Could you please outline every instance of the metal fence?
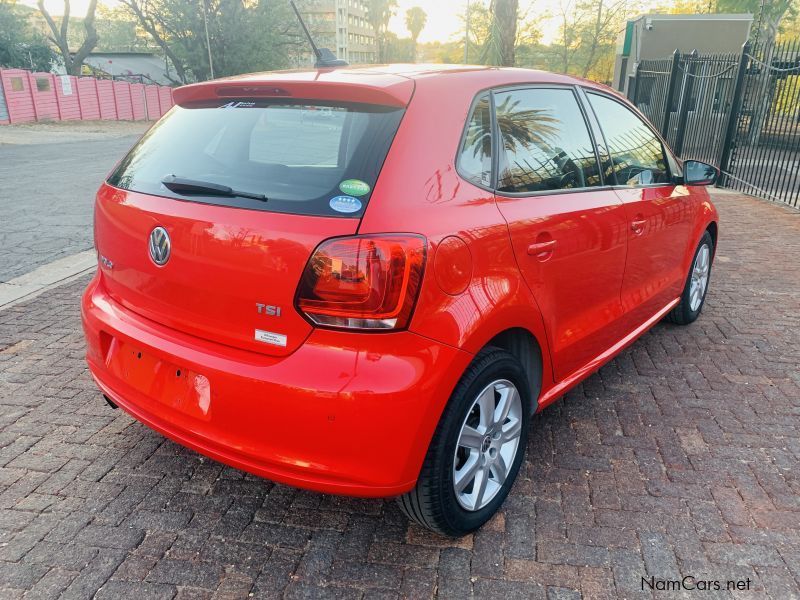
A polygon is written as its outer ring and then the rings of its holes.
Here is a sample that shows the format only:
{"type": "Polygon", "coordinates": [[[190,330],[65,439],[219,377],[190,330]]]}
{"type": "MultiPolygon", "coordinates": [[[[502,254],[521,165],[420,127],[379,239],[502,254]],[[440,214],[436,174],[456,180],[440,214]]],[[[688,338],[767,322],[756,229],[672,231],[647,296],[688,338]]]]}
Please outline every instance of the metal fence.
{"type": "Polygon", "coordinates": [[[800,202],[800,39],[777,44],[745,45],[739,55],[715,55],[681,54],[677,49],[670,59],[640,61],[629,93],[631,99],[661,132],[678,155],[684,158],[694,158],[719,165],[723,173],[720,184],[797,207],[800,202]]]}

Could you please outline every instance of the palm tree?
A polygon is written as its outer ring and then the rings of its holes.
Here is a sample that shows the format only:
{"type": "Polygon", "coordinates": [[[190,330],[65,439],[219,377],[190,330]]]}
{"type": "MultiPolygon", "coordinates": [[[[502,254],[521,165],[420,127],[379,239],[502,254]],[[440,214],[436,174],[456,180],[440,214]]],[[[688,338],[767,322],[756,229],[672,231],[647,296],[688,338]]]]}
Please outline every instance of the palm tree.
{"type": "Polygon", "coordinates": [[[502,66],[515,66],[515,46],[519,13],[519,0],[491,0],[490,4],[491,22],[489,34],[482,51],[482,63],[502,66]]]}
{"type": "Polygon", "coordinates": [[[385,36],[389,21],[397,5],[397,0],[367,0],[367,19],[373,28],[375,33],[375,37],[377,46],[378,62],[382,63],[386,61],[386,49],[385,36]]]}
{"type": "Polygon", "coordinates": [[[561,123],[560,119],[552,115],[552,111],[548,109],[518,109],[519,100],[514,100],[510,94],[496,107],[496,119],[503,146],[508,152],[517,152],[519,147],[528,149],[533,146],[550,149],[552,140],[556,139],[561,123]]]}
{"type": "Polygon", "coordinates": [[[418,38],[427,21],[427,15],[423,9],[418,6],[414,6],[406,11],[406,16],[405,20],[407,28],[411,34],[414,50],[414,57],[416,61],[416,51],[418,38]]]}

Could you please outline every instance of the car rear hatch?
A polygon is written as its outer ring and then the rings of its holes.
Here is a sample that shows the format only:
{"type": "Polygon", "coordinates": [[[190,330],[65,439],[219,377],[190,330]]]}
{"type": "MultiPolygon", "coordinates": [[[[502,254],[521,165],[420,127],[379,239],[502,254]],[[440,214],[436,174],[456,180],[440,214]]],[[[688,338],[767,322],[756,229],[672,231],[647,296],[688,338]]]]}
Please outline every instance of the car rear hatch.
{"type": "Polygon", "coordinates": [[[318,82],[298,81],[282,74],[269,81],[232,80],[206,83],[175,90],[176,107],[147,133],[109,177],[98,193],[95,214],[95,235],[103,284],[111,296],[123,306],[156,322],[202,338],[274,356],[286,356],[302,344],[312,327],[294,308],[295,292],[312,251],[326,238],[355,234],[414,86],[412,81],[396,76],[379,76],[374,84],[361,85],[339,73],[318,82]]]}

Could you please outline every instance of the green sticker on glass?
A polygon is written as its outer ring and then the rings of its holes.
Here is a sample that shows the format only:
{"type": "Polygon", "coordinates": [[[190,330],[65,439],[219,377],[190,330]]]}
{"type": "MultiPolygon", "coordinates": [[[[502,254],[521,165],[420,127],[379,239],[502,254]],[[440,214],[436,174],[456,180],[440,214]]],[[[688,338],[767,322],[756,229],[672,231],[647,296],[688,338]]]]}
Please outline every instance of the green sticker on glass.
{"type": "Polygon", "coordinates": [[[340,183],[339,188],[343,193],[353,196],[362,196],[368,193],[371,189],[369,185],[363,181],[356,179],[349,179],[340,183]]]}

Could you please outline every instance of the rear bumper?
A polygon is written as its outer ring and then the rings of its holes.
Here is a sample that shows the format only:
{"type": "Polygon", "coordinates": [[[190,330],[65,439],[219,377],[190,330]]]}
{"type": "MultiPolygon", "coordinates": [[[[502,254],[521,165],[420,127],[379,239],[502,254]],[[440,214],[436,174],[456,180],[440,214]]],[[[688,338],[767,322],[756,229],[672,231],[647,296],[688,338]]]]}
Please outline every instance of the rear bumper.
{"type": "Polygon", "coordinates": [[[87,342],[87,364],[100,389],[131,416],[173,440],[221,462],[272,480],[325,493],[380,497],[400,494],[413,488],[442,409],[471,356],[462,351],[409,332],[385,334],[361,334],[314,330],[304,344],[288,357],[273,358],[216,344],[158,325],[120,306],[107,295],[98,275],[86,289],[82,301],[82,319],[87,342]],[[150,361],[131,365],[140,370],[135,376],[120,367],[119,353],[143,354],[150,361]],[[182,394],[175,394],[175,381],[160,381],[179,372],[190,379],[182,394]],[[154,383],[144,385],[140,365],[152,365],[154,383]]]}

